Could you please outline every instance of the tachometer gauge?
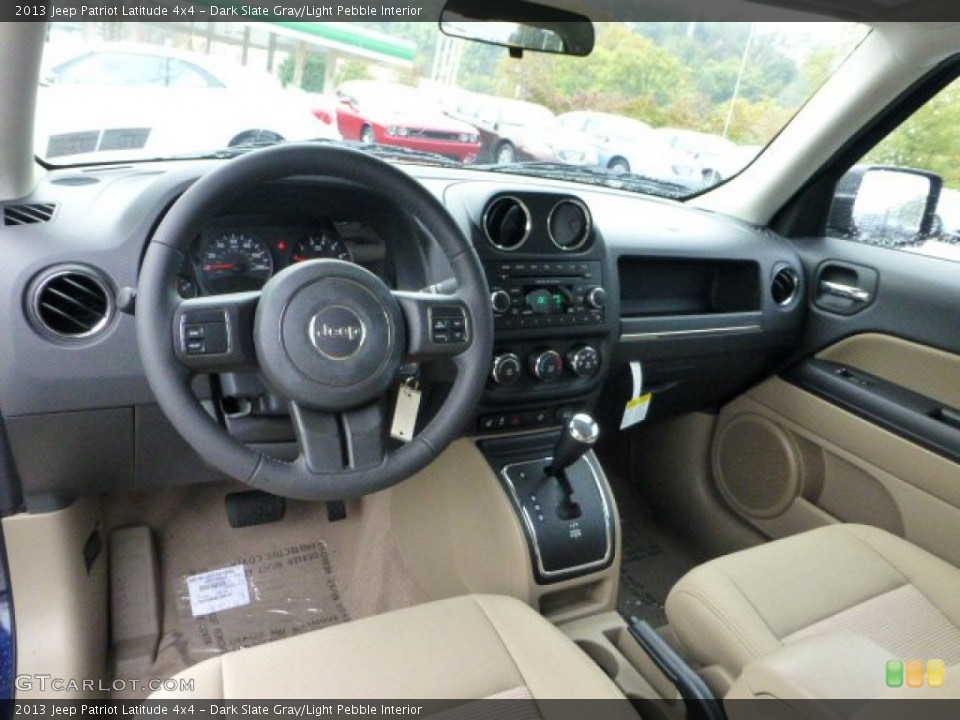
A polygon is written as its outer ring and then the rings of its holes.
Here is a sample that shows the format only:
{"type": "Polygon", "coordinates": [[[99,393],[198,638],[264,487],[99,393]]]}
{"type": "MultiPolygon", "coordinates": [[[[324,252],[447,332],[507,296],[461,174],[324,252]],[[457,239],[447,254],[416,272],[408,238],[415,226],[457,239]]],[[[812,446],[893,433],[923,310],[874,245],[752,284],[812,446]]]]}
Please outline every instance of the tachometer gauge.
{"type": "Polygon", "coordinates": [[[349,261],[353,259],[350,251],[334,229],[324,229],[309,234],[297,242],[291,254],[291,262],[301,262],[313,259],[336,259],[349,261]]]}
{"type": "Polygon", "coordinates": [[[212,234],[202,248],[200,255],[200,268],[205,286],[210,293],[216,294],[254,290],[260,289],[272,275],[274,267],[271,253],[263,241],[253,235],[241,232],[226,231],[212,234]]]}

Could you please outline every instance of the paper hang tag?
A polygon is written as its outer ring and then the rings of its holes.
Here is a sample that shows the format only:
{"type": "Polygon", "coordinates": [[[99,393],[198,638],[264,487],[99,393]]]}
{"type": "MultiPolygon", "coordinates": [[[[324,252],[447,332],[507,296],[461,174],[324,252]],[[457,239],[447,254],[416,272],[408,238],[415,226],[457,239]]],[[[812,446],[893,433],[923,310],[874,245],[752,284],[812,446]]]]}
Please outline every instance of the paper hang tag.
{"type": "Polygon", "coordinates": [[[412,384],[402,383],[399,389],[390,434],[392,438],[405,442],[410,442],[414,435],[421,398],[421,391],[412,384]]]}
{"type": "Polygon", "coordinates": [[[653,397],[652,393],[642,394],[643,382],[643,373],[641,363],[637,361],[631,361],[630,366],[632,378],[632,388],[631,395],[625,406],[622,420],[619,429],[625,429],[645,420],[653,397]]]}

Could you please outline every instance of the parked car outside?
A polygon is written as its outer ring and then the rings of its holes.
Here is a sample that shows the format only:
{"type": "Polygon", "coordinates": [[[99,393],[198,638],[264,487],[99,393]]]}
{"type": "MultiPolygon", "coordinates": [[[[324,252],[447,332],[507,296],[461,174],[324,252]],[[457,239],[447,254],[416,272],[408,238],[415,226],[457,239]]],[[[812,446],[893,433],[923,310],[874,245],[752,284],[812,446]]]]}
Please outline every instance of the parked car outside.
{"type": "Polygon", "coordinates": [[[38,100],[40,121],[35,131],[35,147],[39,156],[80,162],[84,159],[108,160],[113,156],[148,158],[207,151],[211,148],[291,140],[340,137],[333,125],[317,120],[309,94],[297,89],[283,87],[278,78],[262,72],[219,64],[215,58],[170,48],[134,43],[105,43],[62,58],[42,71],[38,100]]]}
{"type": "Polygon", "coordinates": [[[630,117],[593,111],[573,111],[558,116],[561,126],[583,133],[598,152],[597,166],[615,173],[631,173],[648,177],[684,183],[697,183],[701,181],[700,167],[685,154],[667,147],[648,124],[630,117]]]}
{"type": "Polygon", "coordinates": [[[584,135],[562,126],[553,112],[544,106],[530,102],[479,95],[462,98],[454,110],[447,111],[472,122],[480,132],[483,145],[482,156],[487,161],[505,164],[523,161],[557,162],[571,165],[592,166],[597,164],[597,152],[584,135]]]}
{"type": "Polygon", "coordinates": [[[703,180],[707,184],[714,184],[735,174],[745,166],[746,162],[738,152],[738,148],[732,141],[717,135],[688,130],[672,128],[659,128],[654,131],[668,147],[685,154],[700,166],[703,180]]]}
{"type": "Polygon", "coordinates": [[[337,89],[336,123],[344,139],[394,146],[444,155],[468,164],[476,162],[480,151],[480,136],[475,126],[446,116],[434,98],[427,92],[413,87],[395,83],[368,80],[348,81],[337,89]]]}

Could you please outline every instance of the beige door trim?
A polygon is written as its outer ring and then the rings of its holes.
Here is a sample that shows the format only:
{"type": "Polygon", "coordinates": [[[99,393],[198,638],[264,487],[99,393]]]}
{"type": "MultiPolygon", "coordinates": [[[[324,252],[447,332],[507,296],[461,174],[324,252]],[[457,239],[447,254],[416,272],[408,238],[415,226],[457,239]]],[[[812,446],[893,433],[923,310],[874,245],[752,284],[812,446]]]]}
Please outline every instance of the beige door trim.
{"type": "Polygon", "coordinates": [[[866,372],[915,392],[956,408],[960,408],[960,356],[888,335],[866,333],[850,337],[821,351],[816,357],[866,372]]]}

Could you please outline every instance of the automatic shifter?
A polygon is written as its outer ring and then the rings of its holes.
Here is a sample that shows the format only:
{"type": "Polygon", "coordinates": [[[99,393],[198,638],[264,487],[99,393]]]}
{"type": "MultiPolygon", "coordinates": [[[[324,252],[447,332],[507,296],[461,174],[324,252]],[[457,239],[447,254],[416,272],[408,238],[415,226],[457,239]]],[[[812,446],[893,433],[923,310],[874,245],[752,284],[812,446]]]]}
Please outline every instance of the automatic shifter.
{"type": "Polygon", "coordinates": [[[616,555],[612,498],[600,464],[582,456],[595,445],[599,432],[597,425],[589,415],[578,414],[564,424],[558,441],[555,435],[540,434],[483,441],[480,447],[503,483],[517,511],[519,520],[530,546],[534,577],[541,584],[595,572],[610,565],[616,555]]]}
{"type": "Polygon", "coordinates": [[[573,499],[573,489],[564,471],[579,459],[594,446],[599,436],[599,426],[591,416],[585,413],[578,413],[571,418],[563,428],[554,450],[552,462],[544,470],[545,476],[555,478],[560,485],[565,497],[557,507],[557,513],[560,518],[566,520],[577,519],[582,513],[580,506],[573,499]]]}

